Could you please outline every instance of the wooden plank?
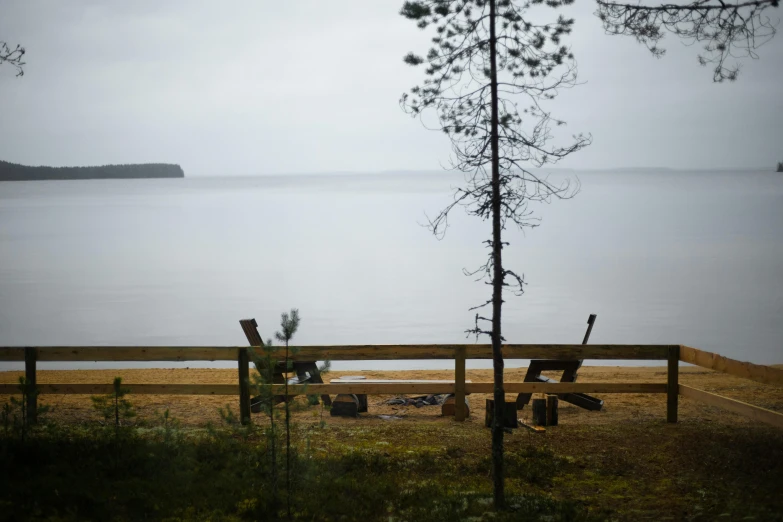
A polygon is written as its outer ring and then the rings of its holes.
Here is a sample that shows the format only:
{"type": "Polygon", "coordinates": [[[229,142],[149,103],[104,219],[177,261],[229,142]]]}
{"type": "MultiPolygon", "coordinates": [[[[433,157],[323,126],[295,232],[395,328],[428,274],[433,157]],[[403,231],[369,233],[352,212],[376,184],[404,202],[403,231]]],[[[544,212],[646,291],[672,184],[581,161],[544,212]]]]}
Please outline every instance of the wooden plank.
{"type": "MultiPolygon", "coordinates": [[[[365,345],[343,346],[301,346],[295,360],[327,360],[337,361],[341,360],[454,359],[458,348],[466,348],[466,359],[492,359],[491,345],[442,345],[365,345]]],[[[562,359],[641,360],[666,360],[669,345],[514,345],[503,345],[504,359],[562,359]]]]}
{"type": "Polygon", "coordinates": [[[249,319],[244,319],[239,321],[240,324],[250,345],[251,346],[260,347],[264,346],[263,340],[257,330],[257,324],[256,319],[253,318],[249,319]]]}
{"type": "Polygon", "coordinates": [[[766,423],[774,426],[783,429],[783,414],[736,400],[680,384],[679,387],[679,392],[682,396],[703,402],[706,404],[737,413],[756,421],[766,423]]]}
{"type": "MultiPolygon", "coordinates": [[[[306,386],[289,386],[289,394],[294,395],[303,393],[316,394],[328,391],[334,394],[366,394],[370,395],[399,394],[435,394],[456,393],[456,385],[451,383],[434,383],[430,384],[422,383],[371,383],[353,382],[318,385],[314,384],[306,386]]],[[[505,393],[516,393],[520,391],[534,393],[563,393],[582,392],[605,393],[667,393],[667,387],[666,383],[504,383],[505,393]]],[[[487,394],[493,394],[493,383],[489,382],[482,383],[466,383],[466,394],[476,393],[487,394]]],[[[282,387],[274,389],[275,394],[283,394],[282,387]]]]}
{"type": "Polygon", "coordinates": [[[679,346],[671,346],[669,352],[667,374],[667,423],[676,423],[678,418],[678,399],[679,391],[678,387],[679,371],[679,346]]]}
{"type": "Polygon", "coordinates": [[[238,351],[238,363],[239,395],[239,412],[242,425],[246,425],[250,423],[250,400],[249,377],[249,357],[247,348],[240,348],[238,351]]]}
{"type": "MultiPolygon", "coordinates": [[[[320,384],[324,383],[316,362],[309,361],[307,362],[298,362],[294,363],[294,368],[298,376],[302,375],[306,372],[310,374],[310,383],[320,384]]],[[[320,397],[324,406],[331,406],[331,399],[329,395],[324,394],[320,397]]]]}
{"type": "Polygon", "coordinates": [[[0,361],[6,362],[17,361],[24,361],[24,348],[20,347],[0,347],[0,361]]]}
{"type": "MultiPolygon", "coordinates": [[[[128,384],[123,381],[123,388],[129,388],[132,394],[145,395],[239,395],[239,384],[128,384]]],[[[92,395],[113,393],[113,384],[37,384],[40,394],[77,394],[92,395]]],[[[18,384],[0,384],[0,395],[19,395],[18,384]]]]}
{"type": "Polygon", "coordinates": [[[465,381],[466,367],[466,352],[465,348],[456,349],[455,364],[455,421],[462,422],[465,420],[467,412],[465,407],[466,379],[465,381]]]}
{"type": "MultiPolygon", "coordinates": [[[[328,393],[332,395],[342,394],[388,395],[411,394],[425,395],[432,394],[455,394],[455,384],[451,383],[400,383],[396,382],[388,383],[366,383],[358,382],[323,384],[312,384],[304,386],[296,385],[289,385],[289,394],[296,395],[304,393],[311,394],[317,394],[328,393]]],[[[283,387],[281,386],[274,389],[275,394],[284,394],[283,387]]]]}
{"type": "MultiPolygon", "coordinates": [[[[458,381],[452,380],[445,380],[423,379],[419,380],[415,379],[368,379],[346,378],[336,378],[330,380],[330,383],[403,383],[407,384],[409,383],[413,384],[420,383],[424,384],[439,383],[446,383],[453,384],[458,381]]],[[[473,381],[467,379],[465,382],[469,383],[473,381]]]]}
{"type": "MultiPolygon", "coordinates": [[[[215,361],[220,360],[237,361],[237,347],[202,347],[194,346],[169,347],[93,346],[89,347],[83,346],[68,347],[62,346],[37,347],[38,353],[38,361],[215,361]]],[[[0,348],[0,357],[2,354],[4,349],[0,348]]],[[[22,348],[14,348],[21,352],[22,348]]],[[[16,360],[14,359],[1,359],[0,360],[16,360]]]]}
{"type": "MultiPolygon", "coordinates": [[[[521,383],[504,383],[504,392],[509,393],[544,393],[551,394],[576,393],[666,393],[667,389],[665,383],[554,383],[532,382],[525,382],[521,383]]],[[[493,383],[473,383],[465,385],[467,393],[484,393],[488,394],[493,392],[493,383]]]]}
{"type": "MultiPolygon", "coordinates": [[[[218,360],[237,361],[237,347],[191,346],[158,347],[103,346],[40,346],[38,361],[214,361],[218,360]]],[[[457,349],[465,347],[467,359],[492,359],[491,345],[443,345],[382,345],[302,346],[297,354],[290,356],[291,360],[299,361],[346,360],[391,360],[454,359],[457,349]]],[[[558,359],[562,360],[581,359],[620,360],[666,360],[669,345],[572,345],[550,344],[520,345],[507,344],[503,346],[504,359],[558,359]]],[[[23,347],[0,347],[0,361],[11,360],[23,360],[23,347]]]]}
{"type": "Polygon", "coordinates": [[[37,381],[36,366],[37,353],[35,348],[24,348],[25,360],[25,376],[27,383],[27,417],[30,424],[37,424],[37,400],[36,385],[37,381]]]}
{"type": "Polygon", "coordinates": [[[680,360],[684,362],[762,383],[783,386],[783,369],[735,360],[713,353],[704,351],[687,346],[680,346],[680,360]]]}
{"type": "MultiPolygon", "coordinates": [[[[314,384],[304,386],[290,385],[289,395],[326,393],[337,394],[436,394],[455,393],[456,389],[453,383],[424,384],[420,383],[374,383],[366,384],[356,383],[314,384]]],[[[505,383],[506,393],[516,393],[520,391],[535,393],[565,393],[582,392],[605,393],[667,393],[667,385],[655,383],[505,383]]],[[[129,384],[123,383],[123,387],[127,387],[137,394],[222,395],[235,395],[239,393],[239,386],[232,384],[129,384]]],[[[109,393],[112,389],[110,384],[38,384],[41,393],[85,394],[100,393],[109,393]]],[[[466,382],[466,393],[476,393],[491,394],[493,390],[493,383],[474,383],[466,382]]],[[[18,384],[0,384],[0,394],[18,394],[18,384]]],[[[274,393],[283,395],[283,386],[274,393]]]]}
{"type": "MultiPolygon", "coordinates": [[[[455,394],[455,384],[449,383],[421,384],[390,383],[364,384],[357,382],[352,383],[297,385],[289,386],[289,395],[312,394],[357,394],[380,395],[409,394],[455,394]]],[[[533,393],[667,393],[667,385],[663,383],[505,383],[504,387],[507,393],[527,392],[533,393]]],[[[185,395],[239,395],[239,384],[131,384],[123,383],[123,387],[131,389],[133,394],[185,395]]],[[[49,394],[103,394],[112,392],[112,384],[38,384],[40,393],[49,394]]],[[[493,394],[493,382],[483,383],[466,383],[466,394],[474,393],[493,394]]],[[[0,384],[0,395],[15,395],[19,393],[17,384],[0,384]]],[[[282,396],[283,386],[273,392],[282,396]]]]}
{"type": "Polygon", "coordinates": [[[587,320],[588,327],[582,342],[582,346],[587,344],[593,327],[596,319],[597,318],[597,314],[589,314],[588,321],[587,320]]]}
{"type": "Polygon", "coordinates": [[[546,433],[546,428],[541,426],[536,426],[520,422],[520,425],[536,433],[546,433]]]}

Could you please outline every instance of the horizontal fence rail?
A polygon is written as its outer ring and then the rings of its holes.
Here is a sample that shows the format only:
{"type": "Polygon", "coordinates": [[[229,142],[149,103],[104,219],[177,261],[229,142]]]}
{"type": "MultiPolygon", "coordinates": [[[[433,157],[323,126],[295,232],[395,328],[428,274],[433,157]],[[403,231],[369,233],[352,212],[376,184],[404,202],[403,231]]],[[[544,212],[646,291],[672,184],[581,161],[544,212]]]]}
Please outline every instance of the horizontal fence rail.
{"type": "Polygon", "coordinates": [[[687,346],[681,346],[680,351],[680,360],[684,362],[762,383],[783,386],[783,370],[769,366],[760,365],[752,363],[735,360],[713,353],[704,351],[687,346]]]}
{"type": "MultiPolygon", "coordinates": [[[[376,394],[380,395],[413,394],[453,394],[456,390],[456,383],[356,383],[342,383],[302,385],[288,385],[289,396],[308,394],[376,394]]],[[[506,383],[504,387],[505,393],[547,393],[552,394],[575,393],[667,393],[666,384],[650,383],[506,383]]],[[[133,394],[146,395],[237,395],[241,392],[238,384],[123,384],[123,388],[133,394]]],[[[109,384],[39,384],[37,388],[41,394],[106,394],[113,393],[113,386],[109,384]]],[[[490,382],[465,383],[466,393],[488,394],[492,393],[494,384],[490,382]]],[[[19,384],[0,384],[0,394],[13,394],[19,392],[19,384]]],[[[271,390],[274,395],[286,395],[282,385],[271,390]]]]}
{"type": "MultiPolygon", "coordinates": [[[[123,383],[121,387],[133,394],[146,395],[240,395],[240,384],[127,384],[123,383]]],[[[75,394],[79,395],[114,394],[114,388],[112,384],[100,383],[86,383],[72,384],[64,383],[60,384],[38,384],[36,388],[40,394],[75,394]]],[[[5,394],[10,395],[20,393],[19,384],[0,384],[0,395],[5,394]]]]}
{"type": "Polygon", "coordinates": [[[740,401],[697,389],[684,385],[679,385],[679,391],[680,395],[697,400],[706,404],[734,412],[759,422],[763,422],[777,427],[783,429],[783,414],[759,407],[740,401]]]}
{"type": "MultiPolygon", "coordinates": [[[[237,361],[240,347],[139,347],[117,346],[96,347],[78,346],[48,346],[36,348],[38,361],[157,361],[165,362],[180,361],[237,361]]],[[[305,346],[297,347],[298,353],[289,357],[292,361],[303,361],[389,360],[454,359],[458,350],[465,349],[465,359],[492,359],[492,346],[487,344],[442,345],[391,345],[305,346]]],[[[607,360],[666,360],[671,345],[592,345],[570,344],[507,344],[503,346],[504,359],[548,359],[565,360],[584,359],[607,360]]],[[[0,347],[0,361],[24,361],[24,347],[0,347]]],[[[256,347],[260,356],[264,353],[263,348],[256,347]]],[[[274,352],[281,358],[281,352],[274,352]]]]}

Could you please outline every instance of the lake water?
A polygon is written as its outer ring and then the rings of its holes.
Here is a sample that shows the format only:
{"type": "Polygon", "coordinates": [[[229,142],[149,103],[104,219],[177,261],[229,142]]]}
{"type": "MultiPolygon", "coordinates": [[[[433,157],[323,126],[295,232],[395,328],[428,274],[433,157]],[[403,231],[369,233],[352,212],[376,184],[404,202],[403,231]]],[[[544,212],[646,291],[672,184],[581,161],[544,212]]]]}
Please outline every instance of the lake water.
{"type": "MultiPolygon", "coordinates": [[[[461,179],[451,174],[394,174],[225,177],[156,180],[0,182],[0,345],[246,345],[238,319],[255,316],[264,339],[274,334],[282,311],[298,306],[303,317],[296,344],[461,343],[474,315],[468,308],[489,298],[490,288],[461,274],[483,263],[490,226],[456,210],[447,236],[439,242],[420,224],[450,200],[450,189],[461,179]]],[[[505,257],[507,266],[525,274],[528,284],[524,297],[508,296],[504,311],[504,335],[512,343],[581,343],[589,313],[599,314],[591,339],[595,343],[644,343],[685,344],[756,363],[783,363],[783,175],[762,172],[580,172],[581,190],[575,199],[535,207],[542,226],[524,233],[510,229],[505,257]]],[[[342,369],[451,367],[443,361],[335,363],[342,369]]],[[[42,363],[42,368],[102,368],[110,363],[42,363]]],[[[190,363],[178,366],[220,367],[220,363],[190,363]]],[[[21,369],[21,363],[0,363],[0,369],[21,369]]],[[[489,367],[489,361],[475,361],[470,367],[489,367]]]]}

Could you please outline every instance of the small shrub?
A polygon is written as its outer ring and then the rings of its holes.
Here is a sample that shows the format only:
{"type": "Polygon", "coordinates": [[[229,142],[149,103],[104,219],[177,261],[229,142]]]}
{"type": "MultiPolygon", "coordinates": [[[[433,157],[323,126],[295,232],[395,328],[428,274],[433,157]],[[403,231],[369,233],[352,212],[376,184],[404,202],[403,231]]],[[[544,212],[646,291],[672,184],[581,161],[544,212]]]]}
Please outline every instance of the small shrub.
{"type": "Polygon", "coordinates": [[[113,384],[113,392],[106,395],[91,397],[94,409],[100,413],[103,418],[105,425],[110,425],[112,417],[114,418],[114,425],[116,429],[122,426],[123,420],[127,425],[128,419],[135,417],[136,414],[132,403],[124,397],[131,391],[122,387],[122,377],[115,377],[113,384]]]}

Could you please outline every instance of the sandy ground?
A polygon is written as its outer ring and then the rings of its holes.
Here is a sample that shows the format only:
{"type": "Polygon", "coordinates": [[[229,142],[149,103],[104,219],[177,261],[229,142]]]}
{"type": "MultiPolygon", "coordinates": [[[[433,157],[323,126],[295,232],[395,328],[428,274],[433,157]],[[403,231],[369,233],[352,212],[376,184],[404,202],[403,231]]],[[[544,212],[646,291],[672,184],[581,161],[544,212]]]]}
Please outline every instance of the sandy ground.
{"type": "MultiPolygon", "coordinates": [[[[109,383],[117,376],[121,376],[124,383],[237,383],[237,371],[229,369],[124,369],[120,370],[42,370],[38,372],[38,383],[109,383]]],[[[603,394],[604,408],[601,412],[590,412],[560,401],[560,425],[565,426],[572,424],[589,425],[619,423],[665,422],[666,399],[664,394],[603,394]]],[[[204,426],[211,422],[220,424],[219,407],[229,404],[236,413],[238,406],[238,396],[130,395],[138,414],[136,422],[155,424],[165,409],[184,426],[204,426]]],[[[680,383],[743,401],[775,411],[783,412],[783,389],[694,367],[681,367],[680,383]]],[[[322,417],[330,424],[387,423],[378,415],[394,415],[400,417],[392,422],[440,423],[453,421],[451,417],[443,418],[439,406],[416,407],[392,406],[382,404],[389,396],[369,396],[369,411],[357,419],[332,417],[319,406],[306,407],[304,397],[296,399],[301,406],[295,414],[298,423],[319,422],[322,417]]],[[[578,382],[639,382],[662,383],[666,381],[665,367],[601,367],[582,367],[578,382]]],[[[55,421],[81,423],[98,421],[99,417],[87,395],[42,395],[39,403],[52,407],[47,417],[55,421]]],[[[729,424],[743,424],[752,422],[743,417],[681,397],[679,413],[681,420],[729,424]]],[[[325,376],[326,381],[344,375],[363,375],[368,378],[387,379],[453,379],[453,372],[448,370],[420,370],[416,371],[371,371],[331,372],[325,376]]],[[[486,394],[469,395],[470,413],[469,423],[483,424],[486,394]]],[[[467,378],[475,382],[491,382],[491,370],[467,370],[467,378]]],[[[522,382],[527,368],[506,368],[506,382],[522,382]]],[[[0,383],[15,383],[23,372],[0,372],[0,383]]],[[[529,407],[520,412],[520,419],[530,419],[529,407]]],[[[0,395],[0,404],[7,402],[10,396],[0,395]]],[[[254,415],[254,420],[264,423],[263,415],[254,415]]],[[[508,394],[506,400],[513,400],[516,395],[508,394]]]]}

